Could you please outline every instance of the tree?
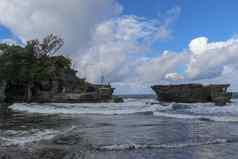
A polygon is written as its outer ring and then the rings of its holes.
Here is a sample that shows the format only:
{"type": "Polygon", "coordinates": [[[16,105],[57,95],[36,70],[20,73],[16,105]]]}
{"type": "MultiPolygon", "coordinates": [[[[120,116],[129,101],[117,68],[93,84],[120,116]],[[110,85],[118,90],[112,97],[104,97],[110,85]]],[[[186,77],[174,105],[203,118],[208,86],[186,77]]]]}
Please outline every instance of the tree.
{"type": "Polygon", "coordinates": [[[38,39],[29,41],[25,47],[18,46],[14,45],[0,44],[0,80],[8,81],[8,83],[20,83],[25,86],[26,90],[26,94],[25,96],[27,101],[31,101],[32,91],[35,82],[45,80],[43,81],[51,80],[60,79],[63,73],[71,68],[71,60],[63,56],[54,56],[57,51],[62,47],[64,43],[62,39],[52,34],[50,34],[40,42],[38,39]]]}
{"type": "Polygon", "coordinates": [[[42,41],[41,43],[38,39],[37,39],[29,41],[28,43],[33,46],[33,50],[35,54],[37,57],[47,55],[53,55],[62,47],[64,43],[63,39],[60,38],[53,34],[49,34],[49,35],[45,37],[42,41]]]}

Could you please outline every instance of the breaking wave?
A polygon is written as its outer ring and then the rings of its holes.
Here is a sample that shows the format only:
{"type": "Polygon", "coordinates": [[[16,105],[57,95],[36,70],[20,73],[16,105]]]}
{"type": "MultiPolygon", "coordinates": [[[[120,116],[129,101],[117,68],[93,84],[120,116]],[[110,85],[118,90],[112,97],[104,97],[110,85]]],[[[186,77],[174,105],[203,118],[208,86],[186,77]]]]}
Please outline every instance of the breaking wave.
{"type": "Polygon", "coordinates": [[[238,117],[226,116],[212,116],[202,115],[198,115],[182,114],[167,113],[163,112],[153,112],[154,116],[165,117],[169,118],[186,119],[193,119],[205,121],[209,121],[226,122],[238,122],[238,117]]]}
{"type": "Polygon", "coordinates": [[[203,103],[189,104],[179,103],[161,104],[157,103],[154,99],[128,99],[123,103],[84,103],[70,104],[60,103],[38,104],[15,104],[10,107],[16,111],[31,113],[50,114],[90,114],[113,115],[117,115],[136,114],[140,113],[153,115],[157,117],[162,117],[184,119],[189,119],[209,121],[226,122],[238,122],[238,100],[234,100],[231,104],[223,107],[218,107],[211,103],[203,103]]]}
{"type": "Polygon", "coordinates": [[[44,140],[49,140],[59,135],[66,134],[72,131],[77,127],[73,126],[63,131],[59,130],[51,129],[47,129],[43,130],[39,129],[34,129],[25,131],[15,130],[8,130],[4,131],[2,130],[0,138],[0,146],[10,146],[15,145],[24,146],[28,144],[44,140]]]}
{"type": "Polygon", "coordinates": [[[228,143],[232,143],[237,142],[236,140],[222,139],[217,139],[213,140],[204,142],[190,143],[183,143],[165,144],[156,144],[150,145],[144,144],[146,145],[140,144],[127,144],[113,145],[103,146],[96,148],[97,150],[106,151],[119,151],[128,150],[145,149],[169,149],[182,148],[198,146],[208,145],[221,144],[228,143]]]}
{"type": "Polygon", "coordinates": [[[23,146],[26,144],[36,142],[42,140],[47,140],[52,138],[56,136],[59,132],[59,131],[47,129],[43,131],[36,130],[26,131],[12,131],[14,130],[4,132],[5,135],[1,137],[0,138],[0,146],[4,146],[17,145],[23,146]]]}
{"type": "Polygon", "coordinates": [[[216,106],[214,104],[210,103],[203,103],[191,104],[173,103],[167,110],[163,111],[157,111],[153,113],[154,116],[171,118],[182,119],[190,119],[207,121],[226,122],[238,122],[238,107],[237,100],[234,100],[234,101],[226,106],[222,107],[216,106]]]}
{"type": "Polygon", "coordinates": [[[161,107],[158,105],[151,105],[142,100],[139,101],[128,101],[124,103],[106,103],[88,104],[90,103],[84,104],[66,104],[62,103],[48,104],[15,104],[11,106],[12,109],[16,111],[26,112],[31,113],[52,114],[97,114],[110,115],[125,114],[146,113],[151,112],[151,114],[161,107]]]}

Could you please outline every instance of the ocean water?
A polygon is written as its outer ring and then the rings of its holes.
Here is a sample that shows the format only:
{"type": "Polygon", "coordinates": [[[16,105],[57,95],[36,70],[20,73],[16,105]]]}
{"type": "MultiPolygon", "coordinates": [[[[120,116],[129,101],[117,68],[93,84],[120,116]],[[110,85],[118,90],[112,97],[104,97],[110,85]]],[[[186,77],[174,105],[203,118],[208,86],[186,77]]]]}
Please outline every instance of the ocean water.
{"type": "MultiPolygon", "coordinates": [[[[150,159],[165,158],[194,159],[214,159],[212,158],[221,159],[225,158],[230,159],[238,159],[238,100],[233,100],[228,106],[222,107],[218,107],[211,103],[184,104],[182,103],[165,103],[161,105],[154,99],[137,99],[131,98],[125,100],[125,103],[76,104],[62,104],[58,103],[42,104],[15,104],[10,107],[14,112],[10,118],[0,121],[0,147],[13,146],[15,145],[25,147],[43,141],[47,141],[62,136],[70,136],[71,140],[76,141],[79,137],[81,145],[88,148],[85,151],[84,158],[94,159],[150,159]]],[[[78,151],[77,144],[72,151],[78,151]]]]}

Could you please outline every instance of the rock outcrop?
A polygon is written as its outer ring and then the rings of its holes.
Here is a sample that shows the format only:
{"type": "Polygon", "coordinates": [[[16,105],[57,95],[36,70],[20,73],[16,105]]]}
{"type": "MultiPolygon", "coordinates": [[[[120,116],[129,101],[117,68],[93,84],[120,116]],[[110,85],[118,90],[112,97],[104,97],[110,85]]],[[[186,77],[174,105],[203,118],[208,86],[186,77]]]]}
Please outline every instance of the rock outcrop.
{"type": "Polygon", "coordinates": [[[28,89],[24,83],[20,82],[12,82],[10,81],[6,83],[6,87],[5,92],[2,88],[1,95],[4,96],[5,94],[10,101],[15,102],[37,102],[41,103],[42,102],[69,103],[93,102],[107,102],[112,101],[112,96],[114,89],[110,84],[106,85],[100,85],[92,84],[87,82],[83,79],[78,78],[75,71],[71,70],[71,71],[64,74],[64,78],[58,80],[38,81],[33,81],[30,89],[28,89]],[[29,98],[29,91],[31,92],[29,98]]]}
{"type": "Polygon", "coordinates": [[[223,85],[212,85],[204,86],[200,84],[182,84],[180,85],[158,85],[152,86],[152,88],[156,93],[158,97],[158,100],[164,102],[169,102],[190,103],[194,103],[198,102],[202,103],[207,102],[213,102],[217,105],[225,105],[228,101],[229,103],[232,96],[232,94],[227,92],[227,88],[231,85],[227,84],[223,85]]]}
{"type": "Polygon", "coordinates": [[[5,95],[6,83],[5,81],[0,81],[0,103],[4,102],[5,98],[5,95]]]}
{"type": "Polygon", "coordinates": [[[4,102],[8,103],[15,102],[63,102],[71,103],[88,102],[107,102],[112,100],[112,94],[114,89],[109,85],[97,85],[88,82],[84,79],[77,77],[76,72],[72,67],[71,59],[61,55],[54,55],[62,46],[64,42],[62,39],[52,34],[50,34],[42,40],[35,39],[30,41],[24,46],[0,44],[0,48],[1,52],[0,57],[0,102],[4,102]]]}

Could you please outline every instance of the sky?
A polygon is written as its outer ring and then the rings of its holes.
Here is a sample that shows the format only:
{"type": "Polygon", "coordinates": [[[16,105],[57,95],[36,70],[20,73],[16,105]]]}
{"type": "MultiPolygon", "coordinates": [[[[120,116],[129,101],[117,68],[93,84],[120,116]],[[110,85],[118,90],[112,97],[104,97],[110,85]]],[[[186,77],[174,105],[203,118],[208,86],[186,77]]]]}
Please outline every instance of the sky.
{"type": "Polygon", "coordinates": [[[102,0],[98,1],[94,0],[72,0],[66,3],[64,0],[43,0],[39,1],[31,0],[0,0],[0,42],[4,43],[24,45],[29,39],[42,38],[50,33],[54,33],[64,39],[65,44],[58,54],[63,54],[72,58],[74,69],[78,70],[78,76],[85,77],[89,82],[100,83],[101,76],[105,77],[106,82],[110,82],[116,89],[116,94],[152,93],[150,86],[156,84],[199,83],[211,84],[212,83],[231,83],[231,90],[238,91],[238,86],[237,82],[238,78],[238,21],[236,20],[238,16],[238,1],[234,0],[224,1],[226,0],[200,0],[196,1],[180,0],[102,0]]]}

